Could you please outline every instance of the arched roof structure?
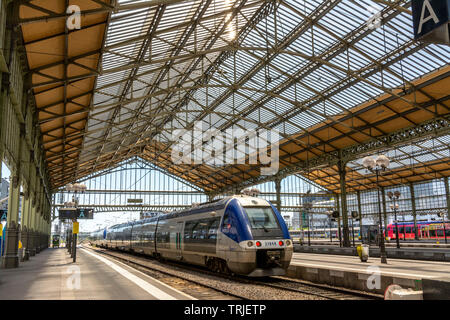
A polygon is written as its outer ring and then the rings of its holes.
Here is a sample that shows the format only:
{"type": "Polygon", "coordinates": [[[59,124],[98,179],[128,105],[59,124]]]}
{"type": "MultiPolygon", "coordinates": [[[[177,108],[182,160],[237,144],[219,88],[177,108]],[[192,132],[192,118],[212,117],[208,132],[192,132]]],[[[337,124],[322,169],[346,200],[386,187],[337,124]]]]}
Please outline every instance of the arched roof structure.
{"type": "Polygon", "coordinates": [[[380,183],[385,186],[425,180],[450,175],[449,133],[450,51],[449,46],[423,43],[413,40],[410,1],[398,0],[307,0],[135,0],[19,0],[20,26],[28,73],[28,83],[33,96],[51,188],[55,189],[136,156],[140,157],[210,193],[215,194],[298,173],[334,192],[339,192],[338,161],[347,163],[347,187],[356,191],[375,187],[375,177],[363,171],[360,159],[368,154],[387,152],[393,161],[390,173],[380,183]],[[260,175],[261,163],[214,166],[203,163],[176,164],[171,156],[175,141],[170,137],[175,130],[192,130],[200,120],[215,129],[276,130],[280,131],[279,150],[279,170],[275,176],[260,175]],[[70,4],[81,8],[81,28],[71,30],[66,23],[70,4]]]}

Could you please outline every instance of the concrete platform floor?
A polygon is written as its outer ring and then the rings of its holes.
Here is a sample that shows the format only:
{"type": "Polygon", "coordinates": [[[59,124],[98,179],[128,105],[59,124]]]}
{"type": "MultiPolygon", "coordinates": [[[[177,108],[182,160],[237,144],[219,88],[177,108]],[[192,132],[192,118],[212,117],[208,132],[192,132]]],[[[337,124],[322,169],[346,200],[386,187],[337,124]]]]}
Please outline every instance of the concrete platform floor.
{"type": "Polygon", "coordinates": [[[312,268],[320,268],[338,271],[349,271],[354,272],[367,273],[369,267],[378,266],[382,275],[412,279],[429,279],[441,277],[450,277],[450,262],[429,261],[425,261],[401,259],[387,259],[388,264],[382,264],[379,257],[369,257],[368,262],[361,262],[358,256],[331,255],[327,254],[299,253],[294,253],[291,261],[291,265],[302,266],[312,268]]]}
{"type": "Polygon", "coordinates": [[[78,246],[77,255],[77,262],[73,263],[66,248],[50,248],[33,257],[29,261],[21,263],[18,269],[0,269],[0,300],[120,300],[189,300],[193,298],[150,277],[119,262],[115,261],[78,246]]]}

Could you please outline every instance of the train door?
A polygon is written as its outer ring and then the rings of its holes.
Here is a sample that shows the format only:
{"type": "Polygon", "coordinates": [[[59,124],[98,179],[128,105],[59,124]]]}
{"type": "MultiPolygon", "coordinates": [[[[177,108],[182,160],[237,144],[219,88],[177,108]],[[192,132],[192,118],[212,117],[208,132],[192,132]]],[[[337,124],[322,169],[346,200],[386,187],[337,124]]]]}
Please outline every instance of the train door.
{"type": "Polygon", "coordinates": [[[436,230],[434,227],[435,226],[431,227],[430,226],[429,233],[429,238],[434,240],[437,239],[436,230]]]}
{"type": "Polygon", "coordinates": [[[429,239],[429,230],[428,226],[423,226],[422,229],[422,238],[425,239],[429,239]]]}
{"type": "Polygon", "coordinates": [[[183,230],[183,222],[178,222],[176,228],[176,237],[175,241],[176,253],[176,258],[180,260],[182,259],[182,248],[183,230]]]}
{"type": "Polygon", "coordinates": [[[414,239],[413,232],[412,234],[413,228],[414,227],[408,226],[404,226],[405,230],[405,234],[407,239],[409,240],[414,239]]]}

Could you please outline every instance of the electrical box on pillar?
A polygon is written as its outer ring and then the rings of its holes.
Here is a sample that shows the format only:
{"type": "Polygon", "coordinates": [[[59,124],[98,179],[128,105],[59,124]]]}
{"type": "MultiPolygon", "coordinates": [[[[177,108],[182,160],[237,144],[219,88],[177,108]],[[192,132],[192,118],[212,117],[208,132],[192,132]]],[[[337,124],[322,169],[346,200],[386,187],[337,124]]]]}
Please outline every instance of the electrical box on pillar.
{"type": "Polygon", "coordinates": [[[72,231],[73,235],[72,252],[72,256],[74,264],[76,261],[76,254],[77,240],[77,236],[79,232],[79,222],[75,221],[73,221],[72,231]]]}
{"type": "Polygon", "coordinates": [[[79,232],[79,222],[73,222],[73,234],[78,234],[79,232]]]}

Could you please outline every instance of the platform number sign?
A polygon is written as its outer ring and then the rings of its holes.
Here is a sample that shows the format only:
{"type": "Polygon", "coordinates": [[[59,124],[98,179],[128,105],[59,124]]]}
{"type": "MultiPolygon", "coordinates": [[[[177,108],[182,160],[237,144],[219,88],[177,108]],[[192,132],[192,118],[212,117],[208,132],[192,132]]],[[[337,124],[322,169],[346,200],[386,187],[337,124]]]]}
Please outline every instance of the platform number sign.
{"type": "Polygon", "coordinates": [[[85,209],[79,209],[79,213],[78,218],[80,219],[84,219],[85,217],[85,209]]]}
{"type": "Polygon", "coordinates": [[[449,38],[450,6],[450,0],[412,0],[412,7],[414,31],[414,38],[417,39],[448,43],[449,38]]]}
{"type": "Polygon", "coordinates": [[[7,210],[0,210],[0,221],[6,221],[7,219],[7,210]]]}

